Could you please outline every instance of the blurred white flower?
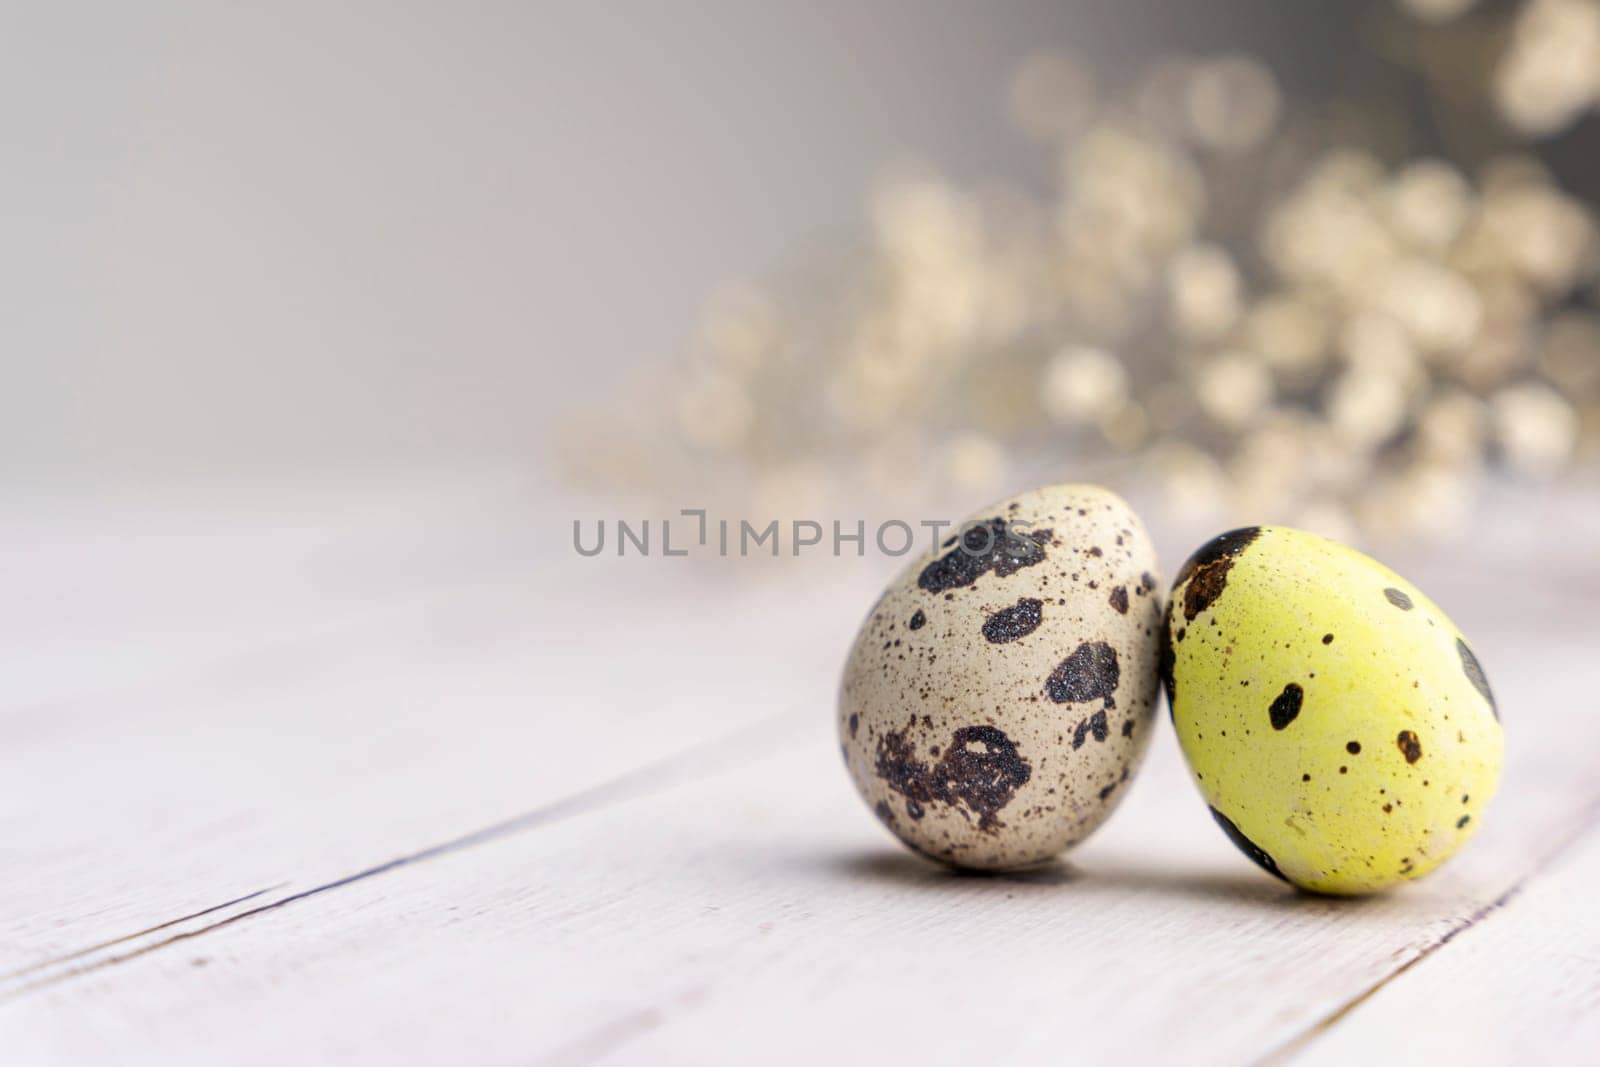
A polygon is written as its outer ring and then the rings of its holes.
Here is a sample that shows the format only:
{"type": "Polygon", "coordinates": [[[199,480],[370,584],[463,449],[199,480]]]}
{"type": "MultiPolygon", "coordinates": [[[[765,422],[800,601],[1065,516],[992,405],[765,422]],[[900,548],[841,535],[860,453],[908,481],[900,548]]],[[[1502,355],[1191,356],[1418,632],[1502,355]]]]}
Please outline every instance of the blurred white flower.
{"type": "Polygon", "coordinates": [[[914,262],[945,263],[977,246],[982,238],[981,220],[970,197],[941,179],[925,174],[893,174],[881,184],[873,200],[872,217],[879,244],[891,258],[914,262]]]}
{"type": "Polygon", "coordinates": [[[1369,154],[1344,151],[1328,154],[1287,198],[1268,214],[1262,242],[1264,256],[1279,273],[1292,282],[1330,286],[1341,294],[1356,294],[1369,284],[1373,273],[1396,255],[1397,241],[1379,207],[1378,195],[1384,179],[1381,165],[1369,154]]]}
{"type": "Polygon", "coordinates": [[[1189,130],[1197,142],[1210,148],[1226,151],[1242,151],[1260,144],[1274,129],[1282,105],[1276,81],[1265,65],[1246,57],[1228,57],[1197,65],[1190,78],[1185,101],[1189,130]]]}
{"type": "Polygon", "coordinates": [[[1127,375],[1122,363],[1109,353],[1096,348],[1076,346],[1059,351],[1046,366],[1042,386],[1042,403],[1047,414],[1057,422],[1070,425],[1096,420],[1107,411],[1120,408],[1127,395],[1127,375]]]}
{"type": "Polygon", "coordinates": [[[1308,294],[1283,294],[1265,297],[1247,313],[1244,330],[1247,344],[1278,372],[1300,376],[1313,371],[1323,362],[1326,355],[1331,325],[1328,310],[1308,294]]]}
{"type": "Polygon", "coordinates": [[[1444,249],[1453,242],[1466,224],[1472,208],[1472,194],[1467,182],[1453,166],[1438,160],[1419,160],[1408,165],[1391,180],[1385,194],[1385,215],[1396,234],[1411,245],[1431,249],[1444,249]]]}
{"type": "Polygon", "coordinates": [[[1399,430],[1406,412],[1406,399],[1402,385],[1385,374],[1351,371],[1340,376],[1333,384],[1328,403],[1328,416],[1336,432],[1349,444],[1370,448],[1390,438],[1399,430]]]}
{"type": "MultiPolygon", "coordinates": [[[[789,313],[755,290],[729,289],[710,301],[687,364],[634,409],[653,413],[667,395],[668,430],[685,448],[644,453],[652,464],[680,462],[693,473],[723,452],[749,471],[754,495],[792,510],[833,490],[915,494],[952,486],[987,495],[1029,449],[1131,453],[1134,468],[1154,475],[1178,521],[1291,521],[1341,537],[1434,535],[1456,528],[1488,463],[1543,475],[1600,450],[1600,314],[1589,309],[1600,251],[1594,214],[1529,153],[1504,155],[1468,176],[1444,159],[1382,160],[1366,149],[1336,148],[1306,162],[1301,137],[1272,137],[1285,103],[1268,69],[1241,57],[1163,59],[1115,98],[1098,100],[1087,68],[1054,54],[1029,60],[1010,85],[1011,118],[1058,157],[1059,185],[1049,196],[961,186],[932,172],[902,172],[882,184],[872,204],[872,241],[846,296],[808,317],[789,313]]],[[[1551,133],[1600,102],[1600,0],[1530,0],[1521,7],[1492,92],[1520,128],[1551,133]]],[[[1458,18],[1471,0],[1397,0],[1421,23],[1458,18]]],[[[1453,48],[1493,29],[1500,12],[1488,11],[1448,39],[1453,48]]],[[[1453,93],[1439,104],[1460,110],[1471,94],[1453,93]]]]}
{"type": "Polygon", "coordinates": [[[1501,389],[1491,400],[1497,438],[1507,458],[1517,469],[1532,475],[1548,475],[1556,472],[1570,459],[1578,436],[1578,418],[1572,406],[1557,392],[1542,383],[1527,382],[1501,389]]]}
{"type": "Polygon", "coordinates": [[[1338,340],[1339,347],[1349,367],[1360,372],[1381,374],[1399,381],[1413,381],[1422,372],[1410,334],[1396,319],[1385,313],[1369,310],[1358,310],[1351,313],[1342,325],[1338,340]]]}
{"type": "Polygon", "coordinates": [[[1196,393],[1202,410],[1221,425],[1232,428],[1244,426],[1263,413],[1273,398],[1273,380],[1266,366],[1256,357],[1241,353],[1231,352],[1220,355],[1201,368],[1196,384],[1196,393]]]}
{"type": "Polygon", "coordinates": [[[1204,185],[1191,160],[1170,147],[1119,124],[1103,124],[1090,130],[1064,158],[1063,199],[1058,215],[1058,228],[1068,248],[1091,246],[1110,257],[1128,281],[1143,282],[1154,267],[1150,257],[1164,255],[1188,241],[1196,229],[1204,202],[1204,185]]]}
{"type": "Polygon", "coordinates": [[[1212,244],[1197,244],[1182,249],[1173,258],[1169,267],[1169,301],[1172,317],[1180,332],[1194,340],[1207,341],[1219,338],[1232,328],[1239,315],[1241,281],[1233,260],[1224,249],[1212,244]]]}
{"type": "Polygon", "coordinates": [[[1530,0],[1517,16],[1511,45],[1495,73],[1494,90],[1496,103],[1506,119],[1522,133],[1536,137],[1552,135],[1569,126],[1600,97],[1600,5],[1590,0],[1530,0]]]}
{"type": "Polygon", "coordinates": [[[1482,320],[1482,309],[1476,289],[1460,274],[1426,258],[1408,257],[1396,261],[1372,279],[1372,297],[1377,305],[1405,327],[1416,344],[1424,350],[1459,347],[1469,342],[1477,332],[1482,320]]]}
{"type": "Polygon", "coordinates": [[[1530,280],[1554,293],[1564,293],[1578,282],[1594,248],[1594,224],[1590,213],[1583,205],[1543,182],[1524,182],[1495,191],[1485,198],[1481,219],[1483,239],[1491,241],[1504,260],[1530,280]]]}

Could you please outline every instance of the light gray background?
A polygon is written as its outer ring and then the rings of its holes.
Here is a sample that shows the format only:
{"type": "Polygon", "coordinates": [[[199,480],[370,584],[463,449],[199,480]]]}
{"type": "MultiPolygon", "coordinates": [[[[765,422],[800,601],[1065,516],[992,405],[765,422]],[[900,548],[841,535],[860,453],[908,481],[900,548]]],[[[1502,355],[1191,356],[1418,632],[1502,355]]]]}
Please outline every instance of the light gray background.
{"type": "Polygon", "coordinates": [[[1095,57],[1197,33],[1225,37],[1228,26],[1177,5],[915,2],[832,3],[366,4],[41,3],[0,8],[0,197],[8,207],[0,248],[0,475],[144,472],[222,478],[249,470],[497,462],[541,455],[553,410],[608,395],[626,366],[673,358],[717,282],[769,275],[809,241],[857,226],[873,175],[896,159],[927,159],[962,180],[1045,171],[1042,155],[1006,128],[1001,111],[1007,72],[1039,45],[1063,45],[1095,57]]]}

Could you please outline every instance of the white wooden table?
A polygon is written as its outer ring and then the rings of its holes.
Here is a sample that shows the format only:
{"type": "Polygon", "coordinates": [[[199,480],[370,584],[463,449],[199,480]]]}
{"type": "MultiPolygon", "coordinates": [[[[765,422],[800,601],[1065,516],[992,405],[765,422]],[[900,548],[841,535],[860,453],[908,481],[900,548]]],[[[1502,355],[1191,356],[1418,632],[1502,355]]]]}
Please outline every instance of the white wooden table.
{"type": "MultiPolygon", "coordinates": [[[[1505,493],[1470,547],[1392,557],[1471,634],[1499,697],[1510,740],[1503,790],[1473,845],[1434,877],[1383,897],[1348,902],[1299,895],[1261,874],[1216,831],[1163,731],[1124,808],[1061,865],[1021,876],[965,877],[928,866],[898,848],[857,800],[839,764],[830,711],[843,650],[893,560],[739,571],[723,561],[579,559],[570,550],[570,517],[508,479],[448,483],[115,499],[72,493],[11,494],[0,513],[0,1063],[587,1063],[1386,1062],[1407,1051],[1454,1064],[1595,1060],[1600,1039],[1600,637],[1600,492],[1505,493]]],[[[1157,531],[1169,570],[1189,546],[1157,531]]]]}

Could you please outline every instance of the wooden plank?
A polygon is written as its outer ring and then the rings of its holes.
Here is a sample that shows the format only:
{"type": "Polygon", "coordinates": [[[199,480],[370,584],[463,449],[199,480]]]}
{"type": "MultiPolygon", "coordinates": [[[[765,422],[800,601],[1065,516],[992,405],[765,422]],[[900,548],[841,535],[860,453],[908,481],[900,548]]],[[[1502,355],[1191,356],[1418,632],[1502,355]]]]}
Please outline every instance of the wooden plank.
{"type": "MultiPolygon", "coordinates": [[[[798,673],[803,663],[837,658],[835,647],[820,652],[787,606],[800,597],[817,604],[827,592],[780,579],[755,591],[708,587],[689,572],[629,559],[590,572],[511,552],[483,560],[463,550],[490,540],[472,525],[451,531],[432,569],[401,566],[379,575],[355,609],[316,581],[269,620],[255,619],[230,650],[208,647],[191,669],[13,707],[0,715],[7,743],[0,751],[0,862],[29,876],[0,883],[0,972],[31,983],[37,966],[168,923],[274,886],[277,897],[295,894],[549,804],[572,793],[764,719],[794,700],[831,699],[832,677],[798,673]],[[632,609],[638,605],[693,604],[691,617],[632,609]],[[766,631],[726,625],[749,612],[773,619],[766,631]]],[[[295,569],[288,556],[273,560],[274,572],[295,569]]],[[[509,515],[526,534],[528,514],[509,515]]]]}
{"type": "Polygon", "coordinates": [[[529,554],[510,539],[525,536],[527,516],[505,478],[457,478],[383,485],[298,485],[292,489],[174,490],[127,497],[101,490],[10,490],[0,503],[0,679],[0,722],[19,711],[53,713],[64,704],[189,675],[198,667],[258,653],[285,638],[314,638],[319,623],[328,633],[390,610],[409,595],[472,582],[529,554]]]}
{"type": "MultiPolygon", "coordinates": [[[[909,857],[885,838],[842,779],[824,705],[796,713],[811,723],[800,746],[741,769],[389,871],[22,996],[3,1008],[11,1046],[40,1059],[102,1059],[131,1048],[150,1061],[268,1063],[293,1054],[350,1059],[461,1057],[494,1062],[736,1062],[755,1055],[779,1063],[851,1057],[892,1037],[895,1056],[936,1062],[1030,1056],[1138,1060],[1183,1048],[1195,1062],[1229,1063],[1270,1053],[1466,925],[1586,826],[1600,797],[1590,772],[1600,753],[1600,718],[1529,715],[1515,730],[1506,788],[1479,837],[1455,864],[1405,891],[1358,902],[1299,896],[1259,874],[1211,826],[1164,732],[1126,808],[1065,867],[1001,879],[949,875],[909,857]]],[[[1496,674],[1507,710],[1589,705],[1569,666],[1587,645],[1578,632],[1537,643],[1496,674]]]]}
{"type": "MultiPolygon", "coordinates": [[[[956,877],[923,866],[887,842],[845,783],[830,732],[833,685],[851,630],[892,563],[848,561],[725,582],[663,560],[575,562],[556,545],[529,557],[464,522],[438,561],[454,567],[466,546],[500,543],[501,552],[466,553],[481,569],[470,581],[414,587],[406,558],[363,592],[409,591],[358,617],[273,630],[295,654],[126,682],[0,717],[12,743],[0,752],[0,865],[29,875],[0,884],[0,1041],[16,1060],[267,1061],[291,1055],[354,1059],[621,1060],[853,1057],[893,1036],[896,1054],[941,1061],[1007,1054],[1151,1055],[1182,1046],[1198,1062],[1231,1062],[1284,1048],[1451,936],[1548,863],[1591,817],[1600,734],[1591,701],[1581,668],[1593,645],[1582,528],[1544,518],[1571,536],[1523,554],[1491,524],[1482,537],[1497,563],[1455,555],[1394,561],[1458,617],[1489,667],[1511,726],[1507,786],[1478,840],[1455,865],[1405,892],[1354,904],[1297,897],[1259,875],[1215,833],[1163,732],[1125,810],[1065,867],[1007,879],[956,877]]],[[[322,604],[314,581],[299,604],[322,604]]]]}
{"type": "Polygon", "coordinates": [[[1594,887],[1600,880],[1600,833],[1591,828],[1547,872],[1504,900],[1468,932],[1396,976],[1329,1025],[1318,1029],[1297,1049],[1296,1063],[1310,1065],[1385,1062],[1400,1048],[1424,1050],[1428,1060],[1469,1067],[1517,1062],[1570,1063],[1592,1062],[1600,1045],[1600,918],[1594,906],[1594,887]]]}

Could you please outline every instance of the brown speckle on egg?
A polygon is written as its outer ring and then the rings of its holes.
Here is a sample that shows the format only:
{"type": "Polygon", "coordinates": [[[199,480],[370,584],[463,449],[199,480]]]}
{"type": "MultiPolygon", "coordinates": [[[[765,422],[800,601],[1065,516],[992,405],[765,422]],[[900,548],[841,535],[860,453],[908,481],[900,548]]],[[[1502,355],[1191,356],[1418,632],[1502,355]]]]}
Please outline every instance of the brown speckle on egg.
{"type": "Polygon", "coordinates": [[[1304,692],[1301,686],[1295,683],[1288,683],[1272,702],[1269,709],[1269,720],[1273,729],[1280,731],[1288,727],[1299,715],[1303,700],[1304,692]]]}
{"type": "Polygon", "coordinates": [[[1260,532],[1258,528],[1250,527],[1236,530],[1220,535],[1196,552],[1186,561],[1175,582],[1174,589],[1187,583],[1183,599],[1185,620],[1191,621],[1220,597],[1226,587],[1227,576],[1235,558],[1247,548],[1260,532]]]}
{"type": "Polygon", "coordinates": [[[969,586],[988,572],[1004,578],[1023,568],[1035,566],[1046,558],[1043,546],[1049,543],[1053,532],[1048,529],[1017,533],[1009,529],[1007,520],[996,517],[984,521],[966,524],[957,547],[926,565],[918,577],[918,586],[928,592],[939,593],[950,589],[969,586]]]}
{"type": "Polygon", "coordinates": [[[1402,730],[1397,737],[1397,745],[1408,764],[1415,764],[1422,756],[1422,749],[1419,738],[1412,730],[1402,730]]]}
{"type": "Polygon", "coordinates": [[[981,629],[983,637],[991,643],[1000,644],[1017,640],[1034,632],[1042,621],[1042,601],[1036,598],[1024,597],[1011,606],[996,612],[986,618],[981,629]]]}
{"type": "Polygon", "coordinates": [[[1030,781],[1031,767],[1004,732],[990,725],[969,726],[956,730],[940,760],[931,767],[916,759],[905,735],[915,723],[914,719],[905,732],[888,732],[879,740],[876,773],[894,790],[918,805],[934,802],[961,807],[978,817],[978,830],[992,834],[1003,826],[996,814],[1010,803],[1018,787],[1030,781]]]}
{"type": "Polygon", "coordinates": [[[1106,708],[1114,707],[1114,696],[1120,677],[1120,668],[1116,651],[1103,641],[1083,643],[1054,669],[1046,681],[1046,690],[1052,701],[1059,703],[1079,703],[1103,698],[1106,708]]]}

